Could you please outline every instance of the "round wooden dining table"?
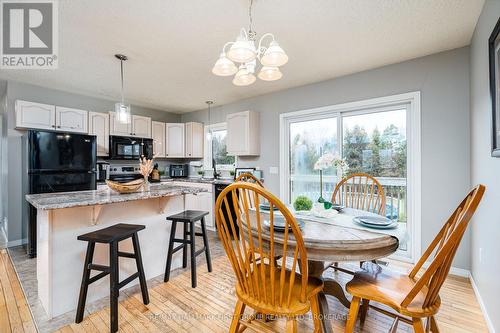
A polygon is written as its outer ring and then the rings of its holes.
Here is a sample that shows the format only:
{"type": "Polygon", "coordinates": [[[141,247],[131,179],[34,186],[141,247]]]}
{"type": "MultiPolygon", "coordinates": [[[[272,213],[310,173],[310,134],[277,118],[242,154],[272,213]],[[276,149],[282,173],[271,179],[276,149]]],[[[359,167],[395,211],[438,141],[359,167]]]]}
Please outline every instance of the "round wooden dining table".
{"type": "MultiPolygon", "coordinates": [[[[307,253],[309,276],[324,280],[324,289],[319,295],[321,316],[323,332],[328,333],[333,332],[329,318],[329,311],[326,296],[329,295],[337,298],[344,306],[349,307],[350,303],[346,296],[343,288],[336,280],[322,277],[323,273],[333,262],[355,262],[370,261],[386,257],[394,253],[398,249],[399,243],[398,238],[380,230],[357,227],[352,220],[353,216],[368,215],[375,215],[367,212],[346,208],[336,217],[322,221],[315,219],[310,219],[306,216],[296,216],[297,219],[303,220],[304,224],[301,229],[304,242],[307,253]],[[336,224],[335,219],[343,222],[336,224]]],[[[283,243],[280,233],[274,232],[274,242],[278,244],[283,243]]],[[[289,248],[294,248],[295,239],[288,239],[289,248]]],[[[262,237],[269,240],[269,232],[263,232],[262,237]]]]}

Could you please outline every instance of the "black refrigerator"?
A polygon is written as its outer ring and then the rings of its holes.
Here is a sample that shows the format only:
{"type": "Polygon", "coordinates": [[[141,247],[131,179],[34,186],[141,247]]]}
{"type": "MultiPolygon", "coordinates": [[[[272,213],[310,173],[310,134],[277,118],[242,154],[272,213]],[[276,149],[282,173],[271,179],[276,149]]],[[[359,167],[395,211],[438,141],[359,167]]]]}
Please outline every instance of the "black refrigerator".
{"type": "MultiPolygon", "coordinates": [[[[96,190],[96,136],[80,134],[30,130],[27,134],[27,142],[28,190],[30,194],[92,190],[96,190]]],[[[29,257],[36,257],[36,241],[37,237],[36,210],[33,206],[29,205],[28,238],[27,250],[29,257]]]]}

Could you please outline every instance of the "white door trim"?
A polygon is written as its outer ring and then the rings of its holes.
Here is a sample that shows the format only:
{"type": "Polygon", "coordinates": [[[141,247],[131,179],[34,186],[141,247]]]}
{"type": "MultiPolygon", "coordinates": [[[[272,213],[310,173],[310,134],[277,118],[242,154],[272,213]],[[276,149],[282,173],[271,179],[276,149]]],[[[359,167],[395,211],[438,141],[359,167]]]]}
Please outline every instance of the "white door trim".
{"type": "MultiPolygon", "coordinates": [[[[408,173],[407,177],[408,181],[407,185],[409,218],[412,238],[410,254],[412,263],[421,256],[421,95],[420,91],[415,91],[395,95],[373,98],[364,100],[289,112],[280,114],[280,125],[279,129],[280,137],[280,149],[279,153],[280,163],[280,199],[288,204],[289,197],[289,183],[290,179],[288,163],[288,159],[289,144],[288,140],[289,124],[293,119],[301,118],[318,117],[328,114],[332,116],[337,114],[355,111],[362,113],[364,109],[385,108],[397,105],[405,104],[409,105],[407,109],[408,111],[407,121],[409,125],[407,129],[408,155],[408,173]]],[[[409,258],[405,258],[394,254],[394,258],[408,261],[409,258]]]]}

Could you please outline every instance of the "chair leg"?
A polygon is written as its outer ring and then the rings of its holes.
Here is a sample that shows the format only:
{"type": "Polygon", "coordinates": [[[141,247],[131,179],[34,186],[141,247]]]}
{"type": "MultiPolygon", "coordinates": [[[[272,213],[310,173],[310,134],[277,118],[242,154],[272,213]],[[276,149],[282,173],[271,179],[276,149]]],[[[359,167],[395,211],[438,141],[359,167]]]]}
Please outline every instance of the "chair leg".
{"type": "Polygon", "coordinates": [[[314,333],[320,333],[322,328],[321,323],[321,314],[319,305],[318,294],[317,294],[312,297],[310,301],[311,303],[311,308],[312,316],[314,324],[314,333]]]}
{"type": "Polygon", "coordinates": [[[236,304],[234,312],[229,331],[229,333],[235,333],[239,331],[240,325],[239,321],[244,313],[245,308],[245,304],[242,301],[238,300],[236,304]]]}
{"type": "Polygon", "coordinates": [[[287,318],[286,323],[286,327],[285,332],[288,333],[296,333],[297,331],[297,322],[295,317],[289,317],[291,318],[287,318]]]}
{"type": "Polygon", "coordinates": [[[171,266],[173,251],[175,234],[176,232],[176,226],[177,222],[176,221],[172,221],[171,230],[169,240],[168,251],[167,256],[167,260],[164,278],[164,282],[168,282],[169,280],[171,266]]]}
{"type": "Polygon", "coordinates": [[[195,232],[195,223],[191,221],[190,226],[190,245],[191,265],[191,272],[192,288],[196,288],[197,284],[196,269],[196,258],[195,241],[196,237],[195,232]]]}
{"type": "Polygon", "coordinates": [[[109,244],[110,270],[110,331],[113,333],[118,331],[118,308],[119,286],[118,259],[118,244],[116,241],[109,244]]]}
{"type": "Polygon", "coordinates": [[[143,302],[146,306],[150,302],[144,270],[138,237],[137,233],[133,234],[132,239],[137,269],[139,274],[139,278],[143,302]]]}
{"type": "Polygon", "coordinates": [[[360,323],[363,324],[364,324],[367,314],[369,307],[369,302],[371,302],[367,299],[363,299],[362,302],[360,312],[360,323]]]}
{"type": "Polygon", "coordinates": [[[430,328],[432,333],[439,333],[439,330],[436,320],[434,316],[430,317],[430,328]]]}
{"type": "Polygon", "coordinates": [[[205,250],[206,259],[207,263],[208,272],[212,272],[212,266],[208,240],[205,223],[205,219],[204,216],[201,220],[201,227],[202,231],[203,239],[205,250]]]}
{"type": "Polygon", "coordinates": [[[360,298],[358,297],[353,297],[352,299],[347,321],[346,325],[345,330],[346,333],[350,333],[354,332],[354,328],[355,326],[359,308],[360,302],[360,298]]]}
{"type": "Polygon", "coordinates": [[[95,246],[95,242],[89,242],[87,248],[86,256],[85,258],[83,274],[78,303],[76,317],[75,322],[80,323],[83,319],[88,288],[88,281],[90,277],[91,271],[88,266],[93,262],[93,257],[95,246]]]}
{"type": "Polygon", "coordinates": [[[393,325],[392,323],[390,330],[389,328],[389,333],[397,333],[398,323],[399,325],[399,319],[400,318],[396,317],[393,322],[393,325]]]}
{"type": "Polygon", "coordinates": [[[420,318],[413,318],[412,320],[413,324],[413,328],[415,333],[425,333],[422,321],[420,318]]]}
{"type": "Polygon", "coordinates": [[[185,244],[184,242],[183,251],[183,263],[182,268],[186,268],[187,266],[187,256],[188,252],[187,239],[188,234],[187,223],[184,223],[183,230],[183,237],[185,244]]]}

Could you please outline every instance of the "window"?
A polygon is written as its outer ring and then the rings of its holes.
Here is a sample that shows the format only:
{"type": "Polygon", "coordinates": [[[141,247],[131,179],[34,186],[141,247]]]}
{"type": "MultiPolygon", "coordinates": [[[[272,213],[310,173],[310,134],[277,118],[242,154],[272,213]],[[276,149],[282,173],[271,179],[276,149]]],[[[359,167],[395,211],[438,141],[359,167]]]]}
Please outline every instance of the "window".
{"type": "Polygon", "coordinates": [[[227,154],[226,138],[227,134],[226,123],[219,123],[205,126],[205,146],[204,169],[212,169],[213,165],[213,161],[215,161],[217,170],[232,170],[235,165],[235,157],[227,154]],[[211,135],[209,134],[211,129],[211,135]]]}
{"type": "MultiPolygon", "coordinates": [[[[420,180],[419,158],[420,148],[419,138],[420,132],[419,121],[419,93],[411,93],[401,95],[310,110],[281,114],[280,132],[281,199],[291,205],[297,196],[304,195],[315,201],[320,197],[319,172],[313,169],[314,164],[321,155],[328,152],[345,158],[349,167],[348,173],[367,173],[375,177],[383,186],[386,196],[386,216],[399,222],[406,228],[411,237],[409,242],[400,244],[400,254],[408,258],[420,256],[419,202],[420,180]]],[[[323,183],[322,194],[325,199],[330,200],[338,180],[337,171],[333,168],[323,171],[323,183]]]]}

